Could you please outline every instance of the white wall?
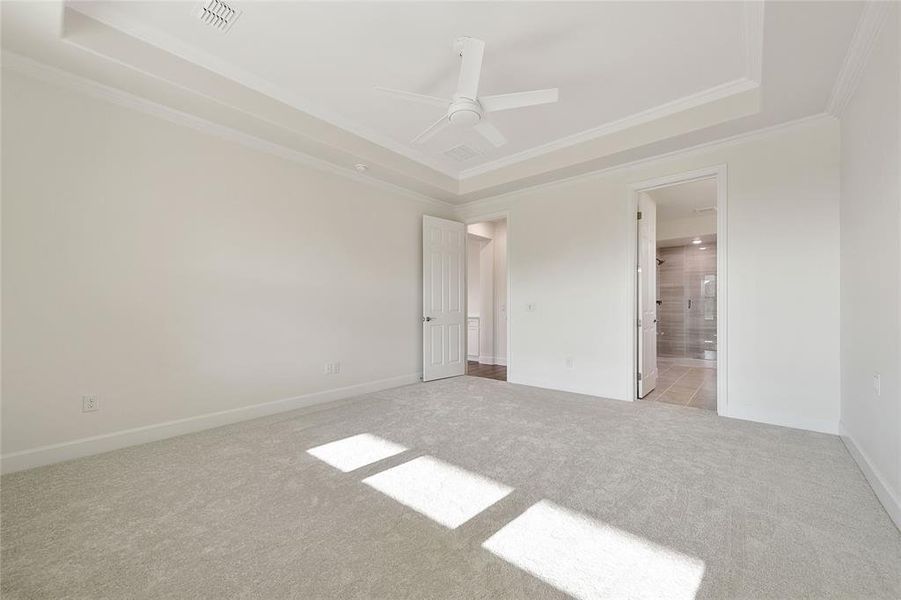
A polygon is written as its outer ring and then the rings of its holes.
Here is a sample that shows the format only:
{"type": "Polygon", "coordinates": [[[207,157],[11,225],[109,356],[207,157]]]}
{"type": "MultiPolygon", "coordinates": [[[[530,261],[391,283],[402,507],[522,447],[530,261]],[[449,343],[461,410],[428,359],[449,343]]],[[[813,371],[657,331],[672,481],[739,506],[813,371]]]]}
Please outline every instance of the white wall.
{"type": "MultiPolygon", "coordinates": [[[[494,300],[495,296],[494,283],[494,263],[495,243],[493,239],[486,239],[481,242],[479,258],[480,298],[480,327],[479,362],[485,364],[493,364],[494,342],[494,300]]],[[[493,224],[491,230],[491,235],[494,235],[493,224]]]]}
{"type": "Polygon", "coordinates": [[[728,415],[831,432],[837,431],[839,415],[839,134],[837,121],[826,117],[746,138],[538,188],[467,206],[460,214],[466,218],[508,209],[510,215],[508,255],[513,303],[508,309],[511,338],[509,381],[627,400],[632,398],[633,314],[633,253],[628,240],[635,221],[629,207],[629,184],[724,163],[728,165],[728,321],[728,415]],[[566,367],[566,357],[573,358],[573,369],[566,367]]]}
{"type": "MultiPolygon", "coordinates": [[[[447,212],[380,189],[311,169],[79,94],[3,73],[3,452],[6,456],[29,449],[308,394],[360,390],[414,380],[421,360],[419,315],[421,311],[420,214],[451,216],[447,212]],[[81,394],[99,395],[101,411],[80,413],[81,394]],[[342,361],[341,375],[322,375],[325,361],[342,361]]],[[[510,381],[630,400],[633,348],[629,183],[722,163],[728,164],[729,415],[835,432],[839,415],[838,125],[825,118],[781,130],[518,193],[460,209],[457,218],[508,210],[511,216],[508,261],[512,276],[508,314],[512,335],[510,381]]]]}
{"type": "MultiPolygon", "coordinates": [[[[10,455],[39,447],[310,394],[293,405],[416,381],[421,362],[421,215],[450,213],[397,193],[319,171],[106,102],[4,71],[2,96],[3,294],[2,450],[5,468],[27,464],[29,455],[10,455]],[[98,394],[101,411],[81,413],[81,395],[98,394]],[[341,361],[340,375],[323,375],[324,362],[341,361]]],[[[68,450],[52,449],[39,456],[57,460],[68,450]]],[[[254,414],[238,412],[216,418],[231,421],[254,414]]],[[[176,429],[199,427],[183,421],[176,429]]],[[[103,437],[104,449],[117,444],[103,437]]]]}
{"type": "Polygon", "coordinates": [[[899,84],[899,59],[898,8],[895,4],[875,46],[853,97],[841,116],[842,191],[841,214],[841,367],[842,383],[841,421],[846,440],[886,507],[901,527],[901,350],[901,330],[899,282],[901,274],[901,202],[899,137],[901,133],[899,84]],[[881,395],[876,394],[872,380],[876,373],[881,374],[881,395]]]}
{"type": "Polygon", "coordinates": [[[481,243],[479,238],[469,235],[467,237],[467,311],[469,317],[478,317],[481,303],[479,266],[480,262],[480,249],[481,243]]]}

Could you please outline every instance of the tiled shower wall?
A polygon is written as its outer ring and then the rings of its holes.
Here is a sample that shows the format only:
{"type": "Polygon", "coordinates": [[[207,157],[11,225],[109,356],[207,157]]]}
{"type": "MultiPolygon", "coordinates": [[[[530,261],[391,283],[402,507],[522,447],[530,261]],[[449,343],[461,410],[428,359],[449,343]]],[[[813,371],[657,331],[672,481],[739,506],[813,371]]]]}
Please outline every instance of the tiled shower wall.
{"type": "Polygon", "coordinates": [[[665,261],[657,267],[658,356],[681,357],[714,360],[716,355],[716,243],[657,249],[657,257],[665,261]]]}

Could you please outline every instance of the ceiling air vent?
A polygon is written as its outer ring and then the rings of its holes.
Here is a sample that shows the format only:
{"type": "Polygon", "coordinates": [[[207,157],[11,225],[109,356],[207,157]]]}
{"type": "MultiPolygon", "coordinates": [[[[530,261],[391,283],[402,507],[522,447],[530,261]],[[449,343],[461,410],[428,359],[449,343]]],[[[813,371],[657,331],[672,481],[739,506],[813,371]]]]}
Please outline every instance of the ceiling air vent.
{"type": "Polygon", "coordinates": [[[444,152],[444,154],[460,162],[462,162],[472,158],[478,155],[478,152],[471,148],[465,145],[459,145],[444,152]]]}
{"type": "Polygon", "coordinates": [[[206,0],[198,9],[197,14],[198,18],[204,23],[224,33],[229,31],[232,26],[242,13],[225,2],[221,0],[206,0]]]}
{"type": "Polygon", "coordinates": [[[694,210],[695,214],[700,215],[704,215],[716,212],[716,206],[710,206],[712,207],[696,208],[694,210]]]}

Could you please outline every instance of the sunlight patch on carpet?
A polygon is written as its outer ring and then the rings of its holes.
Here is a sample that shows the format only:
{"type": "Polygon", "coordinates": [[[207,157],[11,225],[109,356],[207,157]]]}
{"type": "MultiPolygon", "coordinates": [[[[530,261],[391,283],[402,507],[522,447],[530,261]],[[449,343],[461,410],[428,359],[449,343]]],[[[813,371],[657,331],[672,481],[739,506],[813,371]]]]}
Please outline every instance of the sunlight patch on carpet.
{"type": "Polygon", "coordinates": [[[456,528],[509,494],[514,489],[429,456],[423,456],[364,479],[363,482],[408,507],[451,529],[456,528]]]}
{"type": "Polygon", "coordinates": [[[556,505],[543,499],[531,507],[484,542],[482,546],[497,556],[579,600],[609,598],[693,600],[706,569],[702,560],[674,551],[637,536],[556,505]]]}
{"type": "Polygon", "coordinates": [[[407,450],[404,446],[389,441],[368,433],[363,433],[329,443],[309,449],[307,453],[344,472],[348,472],[398,454],[407,450]]]}

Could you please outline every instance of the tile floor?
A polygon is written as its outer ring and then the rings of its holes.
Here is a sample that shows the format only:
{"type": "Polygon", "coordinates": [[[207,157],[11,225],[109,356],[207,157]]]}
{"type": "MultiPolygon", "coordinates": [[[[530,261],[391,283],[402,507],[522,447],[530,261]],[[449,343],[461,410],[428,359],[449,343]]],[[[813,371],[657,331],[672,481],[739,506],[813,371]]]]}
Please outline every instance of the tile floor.
{"type": "Polygon", "coordinates": [[[658,357],[658,379],[656,388],[641,400],[663,402],[707,410],[716,411],[716,375],[715,362],[710,366],[706,366],[706,361],[685,361],[675,358],[658,357]]]}

